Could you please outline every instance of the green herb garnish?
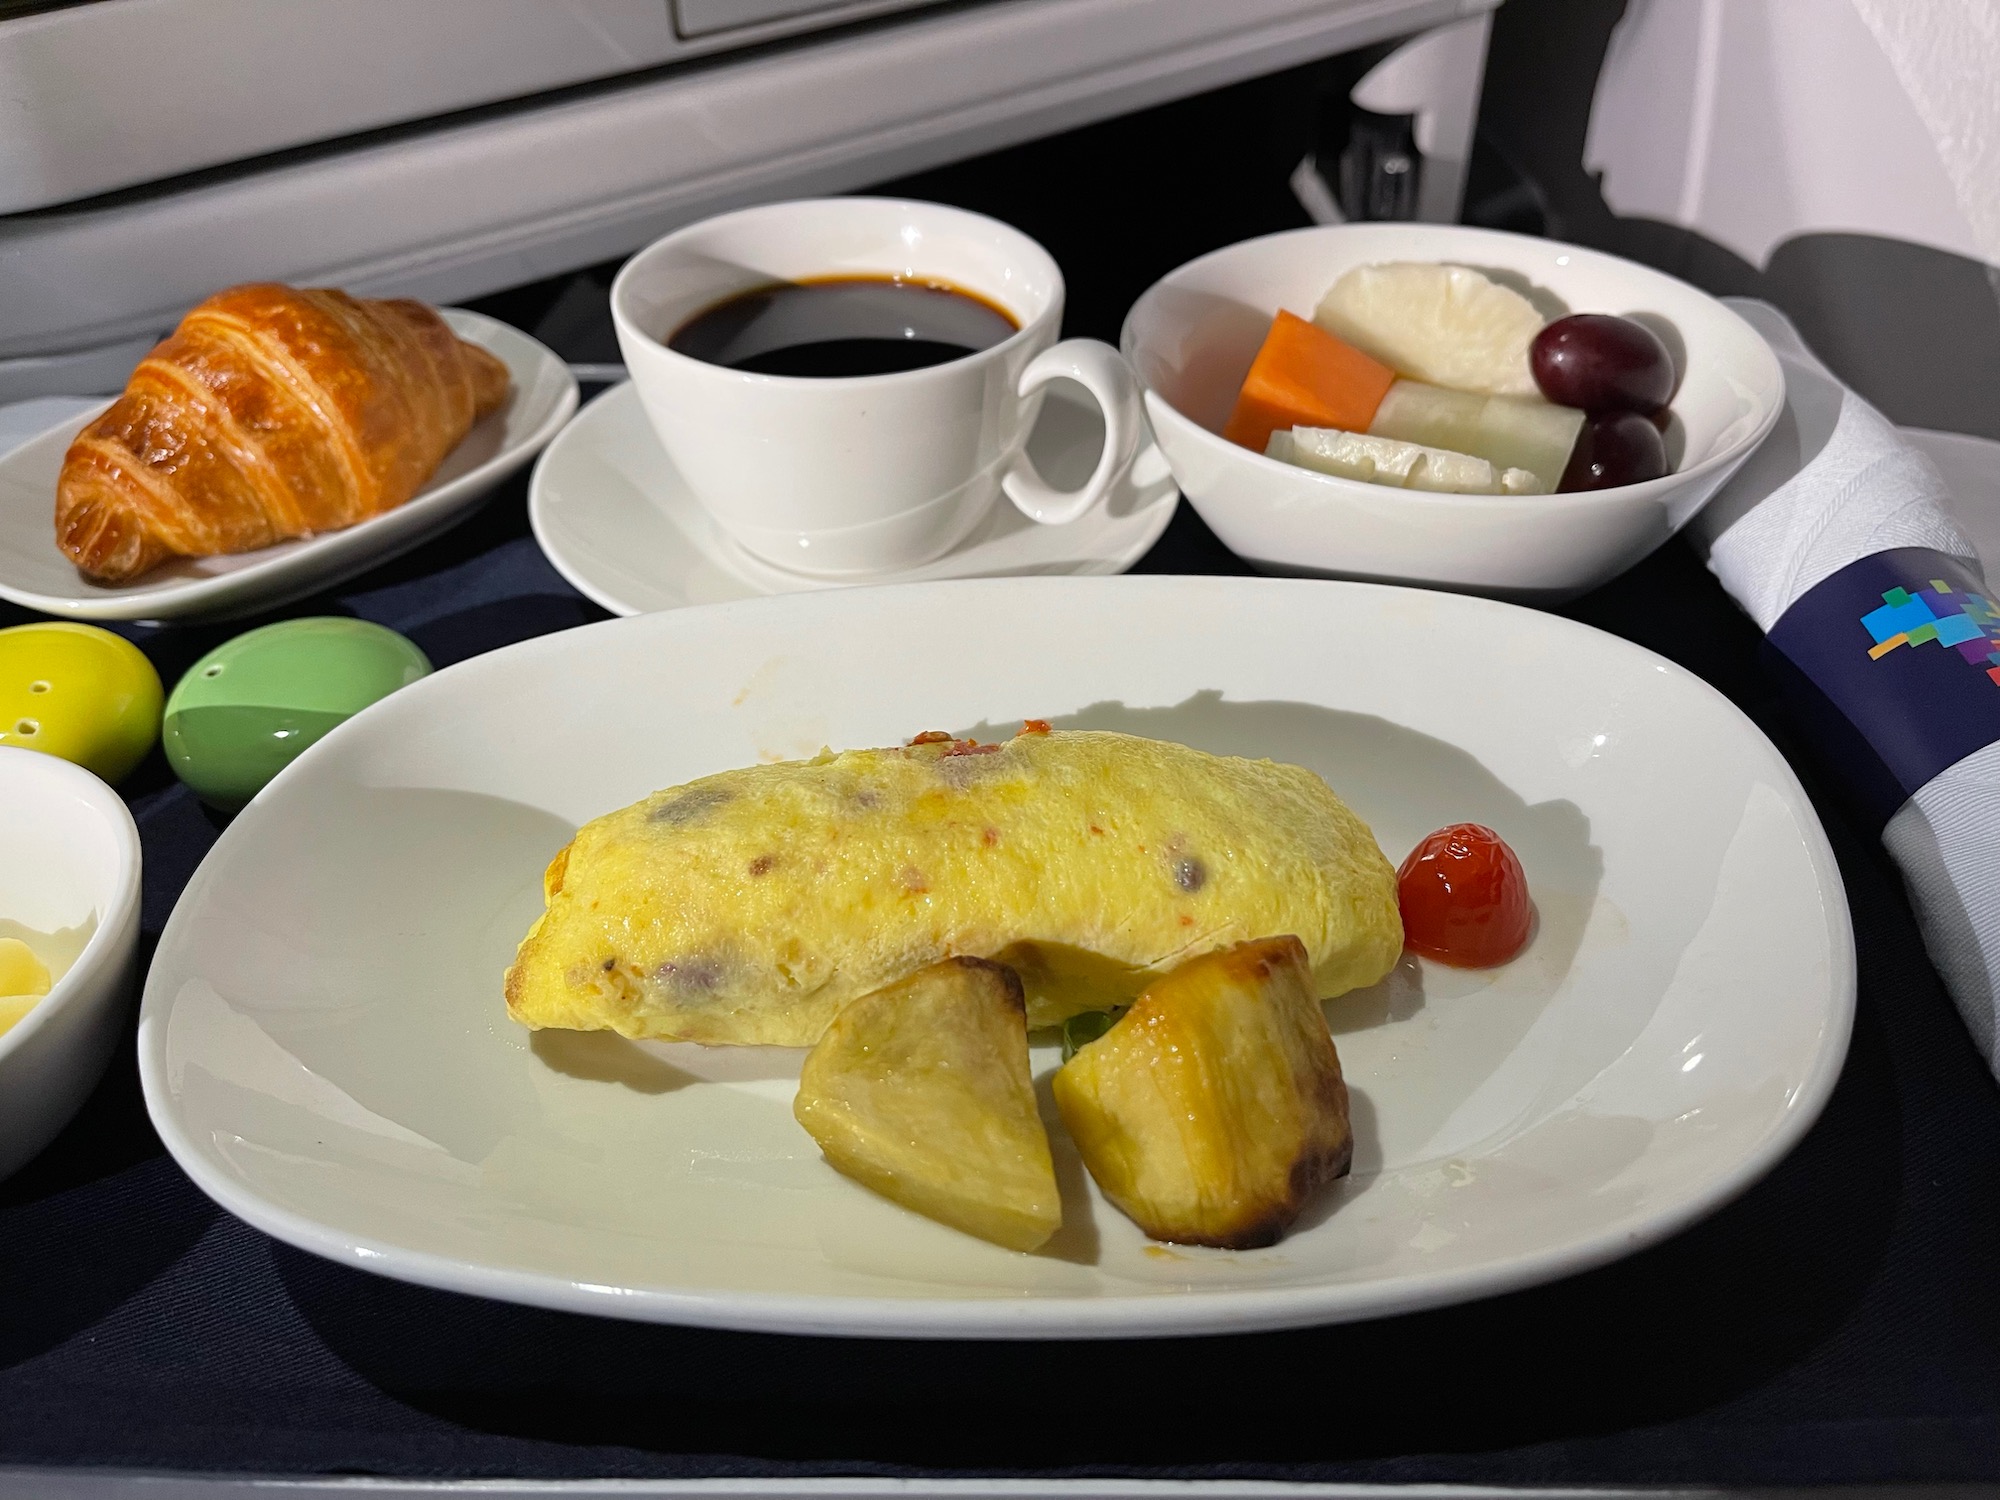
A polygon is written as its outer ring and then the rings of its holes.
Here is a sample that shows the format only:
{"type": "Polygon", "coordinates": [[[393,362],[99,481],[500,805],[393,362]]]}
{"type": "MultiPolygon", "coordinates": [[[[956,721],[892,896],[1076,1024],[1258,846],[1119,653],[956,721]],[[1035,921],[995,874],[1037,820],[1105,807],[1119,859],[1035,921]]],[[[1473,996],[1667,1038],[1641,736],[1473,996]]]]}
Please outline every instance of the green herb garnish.
{"type": "Polygon", "coordinates": [[[1062,1024],[1062,1056],[1065,1064],[1085,1046],[1101,1037],[1112,1028],[1123,1011],[1084,1011],[1066,1019],[1062,1024]]]}

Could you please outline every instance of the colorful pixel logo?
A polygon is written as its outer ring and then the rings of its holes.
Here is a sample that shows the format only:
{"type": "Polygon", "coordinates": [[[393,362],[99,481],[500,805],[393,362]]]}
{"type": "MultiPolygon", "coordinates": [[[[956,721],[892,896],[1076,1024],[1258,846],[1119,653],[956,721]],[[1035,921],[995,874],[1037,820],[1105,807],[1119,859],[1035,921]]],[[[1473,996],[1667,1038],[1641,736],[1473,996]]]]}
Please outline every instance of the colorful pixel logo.
{"type": "Polygon", "coordinates": [[[1983,668],[1995,684],[2000,686],[2000,612],[1989,599],[1977,593],[1953,589],[1942,580],[1932,579],[1931,586],[1912,593],[1898,586],[1881,594],[1883,605],[1859,618],[1875,642],[1868,654],[1875,661],[1901,646],[1917,647],[1933,641],[1958,651],[1970,665],[1983,668]]]}

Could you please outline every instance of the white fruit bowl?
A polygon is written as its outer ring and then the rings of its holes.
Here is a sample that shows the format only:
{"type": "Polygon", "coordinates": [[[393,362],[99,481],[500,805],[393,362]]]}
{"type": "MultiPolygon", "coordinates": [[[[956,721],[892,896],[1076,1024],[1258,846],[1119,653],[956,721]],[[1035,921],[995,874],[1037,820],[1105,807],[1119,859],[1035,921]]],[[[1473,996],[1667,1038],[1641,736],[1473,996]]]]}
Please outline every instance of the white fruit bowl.
{"type": "Polygon", "coordinates": [[[38,751],[0,746],[0,935],[23,937],[23,927],[38,935],[29,945],[68,959],[48,993],[0,1038],[0,1178],[5,1178],[37,1154],[67,1123],[100,1079],[117,1041],[128,1000],[140,920],[140,843],[131,815],[119,795],[87,770],[38,751]]]}
{"type": "Polygon", "coordinates": [[[1669,276],[1618,258],[1549,240],[1456,226],[1388,222],[1311,228],[1245,241],[1187,263],[1148,289],[1127,315],[1120,346],[1144,386],[1148,416],[1177,482],[1203,519],[1232,550],[1266,572],[1414,583],[1537,603],[1558,603],[1604,583],[1642,559],[1694,516],[1768,434],[1783,406],[1784,382],[1776,357],[1749,323],[1713,298],[1669,276]],[[1219,435],[1272,317],[1282,308],[1308,318],[1331,283],[1351,267],[1391,261],[1449,262],[1489,271],[1533,296],[1547,313],[1602,312],[1638,317],[1667,340],[1680,376],[1666,437],[1673,472],[1649,482],[1587,493],[1528,496],[1456,495],[1397,489],[1335,477],[1281,463],[1228,442],[1219,435]]]}

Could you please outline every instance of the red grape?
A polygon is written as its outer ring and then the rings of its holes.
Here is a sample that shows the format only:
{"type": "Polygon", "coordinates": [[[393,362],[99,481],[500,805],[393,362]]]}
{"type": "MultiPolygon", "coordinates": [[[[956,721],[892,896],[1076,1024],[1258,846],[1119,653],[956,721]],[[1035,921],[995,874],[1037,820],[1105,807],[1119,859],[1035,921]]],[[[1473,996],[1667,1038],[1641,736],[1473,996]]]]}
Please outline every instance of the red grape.
{"type": "Polygon", "coordinates": [[[1602,490],[1657,478],[1668,472],[1665,444],[1657,426],[1648,418],[1632,411],[1591,416],[1583,425],[1558,488],[1559,492],[1602,490]]]}
{"type": "Polygon", "coordinates": [[[1634,320],[1604,314],[1578,314],[1552,321],[1541,330],[1531,345],[1531,369],[1537,385],[1548,401],[1598,414],[1619,411],[1650,414],[1665,406],[1673,393],[1676,376],[1668,349],[1652,331],[1634,320]]]}

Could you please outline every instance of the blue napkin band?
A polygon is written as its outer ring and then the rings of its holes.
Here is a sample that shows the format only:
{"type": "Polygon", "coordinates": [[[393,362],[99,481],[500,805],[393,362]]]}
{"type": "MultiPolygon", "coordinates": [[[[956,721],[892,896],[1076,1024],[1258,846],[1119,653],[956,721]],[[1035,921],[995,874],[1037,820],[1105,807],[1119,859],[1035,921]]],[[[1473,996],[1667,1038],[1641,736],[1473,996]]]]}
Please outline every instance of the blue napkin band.
{"type": "Polygon", "coordinates": [[[2000,738],[2000,604],[1965,561],[1925,548],[1903,548],[1863,557],[1821,581],[1795,601],[1768,633],[1768,644],[1789,670],[1779,670],[1823,756],[1840,768],[1866,807],[1884,824],[1907,798],[1947,767],[2000,738]]]}

